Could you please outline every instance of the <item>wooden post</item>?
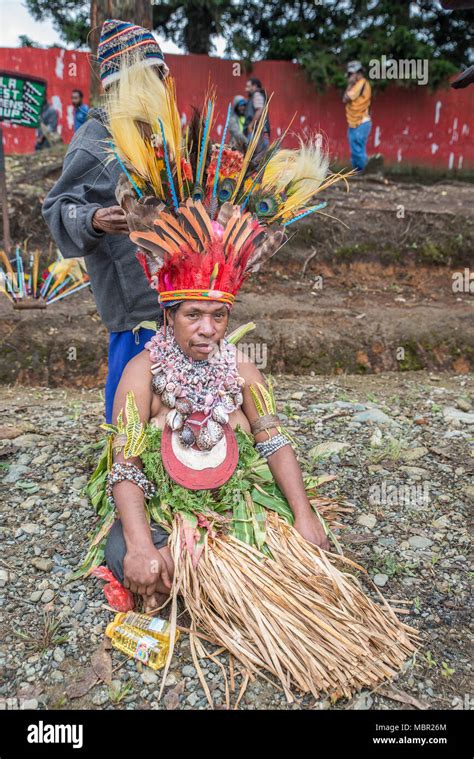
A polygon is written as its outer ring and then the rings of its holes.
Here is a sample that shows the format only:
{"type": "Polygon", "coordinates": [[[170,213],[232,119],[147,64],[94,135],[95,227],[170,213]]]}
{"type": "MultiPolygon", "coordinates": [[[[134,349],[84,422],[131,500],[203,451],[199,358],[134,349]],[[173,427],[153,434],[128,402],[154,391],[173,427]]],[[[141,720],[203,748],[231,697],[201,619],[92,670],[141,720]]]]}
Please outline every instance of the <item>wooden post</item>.
{"type": "Polygon", "coordinates": [[[3,130],[1,120],[0,121],[0,197],[2,205],[3,229],[3,241],[5,252],[9,257],[11,250],[11,243],[8,210],[8,202],[6,180],[6,175],[5,158],[3,140],[3,130]]]}

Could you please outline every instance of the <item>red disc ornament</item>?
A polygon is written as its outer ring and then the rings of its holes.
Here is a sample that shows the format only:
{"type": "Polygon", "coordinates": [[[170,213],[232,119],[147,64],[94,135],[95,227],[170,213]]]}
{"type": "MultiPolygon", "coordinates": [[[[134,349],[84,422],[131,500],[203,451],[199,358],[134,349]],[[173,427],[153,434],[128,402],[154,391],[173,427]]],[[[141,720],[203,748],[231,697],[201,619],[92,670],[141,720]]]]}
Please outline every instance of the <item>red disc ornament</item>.
{"type": "MultiPolygon", "coordinates": [[[[198,490],[213,489],[221,486],[231,477],[237,466],[239,454],[236,436],[229,423],[223,425],[224,434],[220,441],[209,451],[201,451],[195,444],[188,447],[183,446],[179,437],[179,431],[174,431],[166,424],[163,430],[161,440],[161,454],[164,467],[172,479],[177,483],[190,490],[198,490]]],[[[191,423],[202,421],[205,417],[204,412],[194,412],[186,420],[198,436],[200,427],[191,423]]]]}

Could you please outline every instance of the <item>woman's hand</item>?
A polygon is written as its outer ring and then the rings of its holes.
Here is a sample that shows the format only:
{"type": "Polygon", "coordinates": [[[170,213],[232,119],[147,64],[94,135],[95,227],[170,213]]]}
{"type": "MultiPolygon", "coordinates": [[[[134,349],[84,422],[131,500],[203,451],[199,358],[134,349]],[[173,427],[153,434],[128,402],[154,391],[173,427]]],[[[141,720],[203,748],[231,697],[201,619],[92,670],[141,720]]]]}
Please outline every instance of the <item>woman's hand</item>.
{"type": "Polygon", "coordinates": [[[323,550],[330,551],[331,549],[330,543],[324,531],[324,529],[319,519],[315,513],[312,511],[306,515],[295,518],[294,527],[300,534],[304,538],[309,542],[322,548],[323,550]]]}
{"type": "Polygon", "coordinates": [[[134,593],[138,593],[143,596],[152,596],[156,593],[170,592],[171,586],[172,572],[170,572],[170,566],[158,549],[152,545],[148,547],[140,547],[140,549],[128,549],[124,559],[123,572],[124,570],[124,586],[134,593]]]}

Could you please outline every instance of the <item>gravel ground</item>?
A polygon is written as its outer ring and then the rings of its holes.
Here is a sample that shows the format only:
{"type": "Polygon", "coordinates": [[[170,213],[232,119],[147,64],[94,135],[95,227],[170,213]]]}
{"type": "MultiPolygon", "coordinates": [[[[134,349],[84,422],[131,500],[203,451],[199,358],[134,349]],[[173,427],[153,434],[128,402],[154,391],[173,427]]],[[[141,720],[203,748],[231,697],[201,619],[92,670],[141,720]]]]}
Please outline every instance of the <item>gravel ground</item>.
{"type": "MultiPolygon", "coordinates": [[[[421,630],[422,648],[394,682],[335,704],[305,696],[289,706],[280,692],[261,678],[250,682],[240,702],[239,709],[472,709],[468,631],[468,509],[474,497],[473,466],[474,392],[472,376],[407,372],[402,374],[326,377],[276,377],[276,393],[280,408],[298,438],[306,468],[316,473],[334,473],[338,478],[320,490],[325,494],[344,494],[356,508],[344,518],[342,540],[346,554],[364,565],[387,599],[405,610],[403,620],[421,630]]],[[[0,458],[3,551],[0,560],[2,666],[4,675],[0,689],[0,705],[4,708],[209,709],[191,658],[188,640],[182,635],[167,679],[164,699],[156,701],[161,675],[104,646],[104,631],[113,614],[105,608],[101,582],[95,579],[65,585],[64,579],[83,555],[94,514],[82,492],[96,455],[92,447],[104,417],[101,391],[54,390],[46,388],[1,387],[0,458]]],[[[226,708],[224,675],[216,662],[204,661],[204,668],[217,708],[226,708]]],[[[234,709],[243,680],[237,673],[235,691],[229,694],[234,709]]]]}

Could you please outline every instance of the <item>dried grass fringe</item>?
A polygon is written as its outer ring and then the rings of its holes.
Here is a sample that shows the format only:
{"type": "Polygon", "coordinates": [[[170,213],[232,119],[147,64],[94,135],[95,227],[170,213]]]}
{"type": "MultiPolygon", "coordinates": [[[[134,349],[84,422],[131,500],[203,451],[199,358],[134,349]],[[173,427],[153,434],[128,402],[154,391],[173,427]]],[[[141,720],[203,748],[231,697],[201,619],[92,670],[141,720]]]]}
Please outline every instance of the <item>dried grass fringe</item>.
{"type": "MultiPolygon", "coordinates": [[[[191,651],[201,684],[212,707],[212,698],[198,662],[198,655],[210,657],[198,635],[203,633],[228,651],[244,668],[243,680],[246,688],[249,677],[272,675],[281,686],[289,703],[294,700],[293,690],[312,694],[317,700],[325,693],[335,700],[344,696],[349,698],[361,688],[372,688],[397,674],[405,660],[416,651],[415,640],[419,633],[401,622],[372,582],[383,604],[374,603],[363,591],[359,581],[354,575],[337,567],[364,569],[345,557],[327,553],[310,544],[276,514],[269,512],[267,518],[267,543],[274,558],[267,558],[254,548],[226,534],[208,536],[203,553],[195,569],[189,553],[181,548],[180,522],[176,518],[169,543],[175,564],[175,574],[171,596],[171,640],[177,623],[177,597],[181,594],[191,619],[191,651]]],[[[170,650],[162,681],[161,695],[173,653],[174,645],[170,650]]],[[[229,696],[226,677],[226,704],[229,696]]]]}

